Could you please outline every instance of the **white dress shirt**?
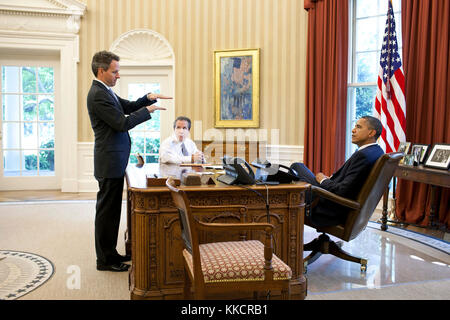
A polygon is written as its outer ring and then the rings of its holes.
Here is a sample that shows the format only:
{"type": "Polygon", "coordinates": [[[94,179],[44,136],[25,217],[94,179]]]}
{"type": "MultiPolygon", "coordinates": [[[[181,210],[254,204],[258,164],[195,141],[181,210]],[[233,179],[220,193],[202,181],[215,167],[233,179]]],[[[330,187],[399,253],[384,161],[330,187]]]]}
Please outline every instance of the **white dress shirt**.
{"type": "Polygon", "coordinates": [[[112,90],[113,89],[100,80],[96,78],[94,80],[99,82],[105,86],[108,90],[112,90]]]}
{"type": "Polygon", "coordinates": [[[185,163],[191,163],[192,159],[191,155],[199,151],[195,143],[191,139],[186,137],[183,142],[179,141],[174,133],[162,142],[159,153],[160,157],[160,163],[172,163],[176,164],[185,163]],[[182,143],[184,143],[186,149],[189,155],[184,157],[181,147],[182,143]]]}

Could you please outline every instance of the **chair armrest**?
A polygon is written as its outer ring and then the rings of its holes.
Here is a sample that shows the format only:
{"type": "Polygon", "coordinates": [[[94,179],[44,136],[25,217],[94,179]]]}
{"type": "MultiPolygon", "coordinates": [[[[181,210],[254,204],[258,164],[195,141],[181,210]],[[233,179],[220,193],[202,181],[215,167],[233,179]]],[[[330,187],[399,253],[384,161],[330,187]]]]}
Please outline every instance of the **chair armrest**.
{"type": "Polygon", "coordinates": [[[229,211],[235,211],[242,212],[242,213],[247,211],[247,207],[240,205],[236,205],[216,206],[193,206],[191,205],[190,207],[193,213],[196,212],[203,212],[207,211],[210,212],[229,211]]]}
{"type": "Polygon", "coordinates": [[[274,230],[274,226],[269,223],[208,223],[197,221],[197,228],[201,230],[210,231],[225,231],[242,230],[246,231],[253,230],[259,230],[264,231],[270,234],[272,234],[274,230]]]}
{"type": "Polygon", "coordinates": [[[334,202],[345,206],[354,209],[360,209],[360,203],[357,202],[353,200],[339,196],[322,188],[315,186],[311,186],[311,190],[312,192],[317,194],[321,197],[325,198],[334,202]]]}

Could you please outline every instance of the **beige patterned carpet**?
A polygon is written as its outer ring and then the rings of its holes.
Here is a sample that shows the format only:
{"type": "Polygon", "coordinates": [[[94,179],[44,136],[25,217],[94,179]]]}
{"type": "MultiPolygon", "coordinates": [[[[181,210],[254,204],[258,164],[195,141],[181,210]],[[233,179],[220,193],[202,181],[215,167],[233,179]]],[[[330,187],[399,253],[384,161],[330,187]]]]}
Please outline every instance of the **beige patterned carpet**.
{"type": "MultiPolygon", "coordinates": [[[[48,271],[53,265],[53,274],[32,291],[20,296],[10,298],[22,300],[129,300],[128,273],[98,272],[95,267],[94,232],[95,200],[73,201],[0,202],[0,249],[30,253],[48,261],[48,271]]],[[[362,275],[358,264],[343,261],[328,255],[323,256],[308,267],[308,293],[307,300],[328,300],[332,299],[359,300],[415,300],[419,299],[434,300],[450,300],[450,256],[447,242],[427,237],[423,241],[413,233],[400,233],[390,226],[388,232],[381,231],[378,224],[371,223],[357,239],[344,244],[343,248],[351,253],[369,259],[367,272],[362,275]]],[[[7,264],[11,256],[3,254],[0,264],[0,270],[9,270],[0,276],[0,284],[19,276],[7,264]]],[[[126,227],[124,202],[118,242],[119,253],[124,254],[124,232],[126,227]]],[[[313,229],[305,226],[305,242],[317,236],[313,229]]],[[[12,294],[17,290],[15,286],[7,294],[12,294]]],[[[34,275],[39,270],[34,267],[34,275]]]]}

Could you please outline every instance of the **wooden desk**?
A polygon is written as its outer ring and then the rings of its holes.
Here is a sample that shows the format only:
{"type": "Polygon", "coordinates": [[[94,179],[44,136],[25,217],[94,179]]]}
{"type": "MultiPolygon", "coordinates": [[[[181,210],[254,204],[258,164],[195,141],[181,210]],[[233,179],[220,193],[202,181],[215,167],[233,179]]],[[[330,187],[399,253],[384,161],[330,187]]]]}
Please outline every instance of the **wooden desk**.
{"type": "MultiPolygon", "coordinates": [[[[450,174],[448,170],[442,170],[429,168],[422,165],[418,166],[411,166],[400,164],[393,175],[398,178],[422,183],[431,184],[431,205],[429,215],[429,227],[436,228],[438,224],[436,221],[437,203],[439,203],[440,193],[439,187],[450,188],[450,174]]],[[[387,226],[388,218],[387,220],[388,203],[389,187],[383,198],[383,209],[381,230],[387,230],[387,226]]],[[[395,187],[393,196],[394,200],[394,204],[392,209],[395,213],[396,208],[395,187]]]]}
{"type": "MultiPolygon", "coordinates": [[[[171,197],[167,187],[146,187],[145,175],[159,168],[149,165],[139,168],[131,164],[127,169],[126,176],[128,192],[127,197],[128,228],[125,240],[131,239],[132,264],[129,275],[129,283],[132,299],[182,299],[184,275],[183,262],[181,253],[183,246],[180,229],[178,213],[173,205],[171,197]]],[[[291,292],[297,298],[304,299],[306,294],[306,281],[303,272],[304,191],[309,186],[304,183],[269,186],[270,222],[275,225],[274,240],[275,253],[293,269],[293,286],[291,292]]],[[[260,193],[264,198],[248,190],[238,186],[229,186],[216,181],[217,185],[179,186],[188,193],[192,205],[215,205],[242,204],[247,206],[248,210],[246,214],[238,214],[225,211],[219,214],[215,213],[199,216],[198,219],[207,222],[266,222],[267,218],[265,206],[266,186],[247,186],[260,193]]],[[[201,243],[233,240],[258,239],[263,240],[264,235],[258,232],[243,234],[201,234],[201,243]]],[[[163,169],[171,170],[176,177],[176,172],[186,168],[167,166],[163,169]]]]}

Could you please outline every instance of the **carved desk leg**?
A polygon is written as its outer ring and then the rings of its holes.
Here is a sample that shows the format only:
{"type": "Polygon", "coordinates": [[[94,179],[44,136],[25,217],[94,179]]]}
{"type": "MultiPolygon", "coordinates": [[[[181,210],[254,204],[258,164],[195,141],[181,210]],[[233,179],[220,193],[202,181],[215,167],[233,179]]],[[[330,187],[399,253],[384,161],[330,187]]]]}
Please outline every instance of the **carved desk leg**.
{"type": "Polygon", "coordinates": [[[292,294],[297,296],[298,299],[304,300],[307,294],[307,281],[303,271],[303,245],[304,231],[305,197],[304,190],[300,192],[296,192],[289,195],[288,209],[289,239],[289,248],[287,260],[286,262],[290,265],[293,272],[293,278],[295,278],[292,284],[291,291],[292,294]]]}
{"type": "Polygon", "coordinates": [[[157,215],[152,212],[152,198],[142,194],[135,194],[133,198],[133,210],[131,218],[132,222],[132,268],[131,272],[132,274],[131,299],[150,299],[161,298],[158,290],[154,290],[157,286],[157,281],[156,246],[156,225],[157,215]]]}
{"type": "Polygon", "coordinates": [[[127,212],[127,228],[124,235],[125,241],[125,251],[126,255],[131,255],[131,213],[132,207],[131,209],[132,203],[132,199],[131,201],[132,196],[132,192],[128,191],[127,192],[127,204],[126,208],[127,212]]]}

